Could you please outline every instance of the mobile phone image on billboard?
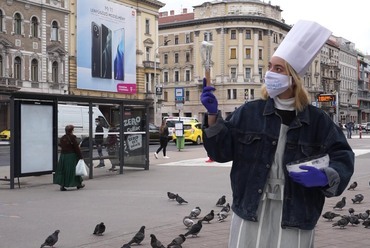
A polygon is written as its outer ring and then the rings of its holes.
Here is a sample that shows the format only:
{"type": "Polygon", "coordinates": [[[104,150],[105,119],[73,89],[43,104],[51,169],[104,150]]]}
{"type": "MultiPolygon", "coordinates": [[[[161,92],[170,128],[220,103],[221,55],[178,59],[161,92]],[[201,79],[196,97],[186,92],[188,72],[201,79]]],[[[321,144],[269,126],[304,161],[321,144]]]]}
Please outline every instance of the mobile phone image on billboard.
{"type": "Polygon", "coordinates": [[[125,38],[125,32],[124,28],[120,28],[122,29],[115,30],[114,33],[114,40],[113,44],[114,54],[114,79],[117,80],[124,80],[124,58],[125,38]]]}
{"type": "Polygon", "coordinates": [[[94,77],[101,77],[101,29],[100,27],[97,23],[93,22],[91,24],[91,76],[94,77]]]}
{"type": "Polygon", "coordinates": [[[100,67],[102,68],[101,73],[101,77],[104,78],[108,79],[112,79],[112,32],[108,27],[103,24],[102,23],[101,30],[102,35],[101,42],[102,40],[101,46],[102,50],[101,61],[102,66],[100,67]]]}

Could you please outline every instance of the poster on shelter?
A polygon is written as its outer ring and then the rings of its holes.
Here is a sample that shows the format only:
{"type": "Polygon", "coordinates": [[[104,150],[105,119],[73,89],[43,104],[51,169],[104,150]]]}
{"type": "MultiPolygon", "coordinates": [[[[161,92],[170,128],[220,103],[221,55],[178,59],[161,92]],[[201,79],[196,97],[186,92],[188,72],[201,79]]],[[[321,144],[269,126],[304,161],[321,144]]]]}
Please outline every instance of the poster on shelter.
{"type": "Polygon", "coordinates": [[[134,94],[137,92],[136,79],[136,10],[132,8],[120,4],[105,0],[77,0],[77,88],[82,89],[112,92],[127,94],[134,94]]]}

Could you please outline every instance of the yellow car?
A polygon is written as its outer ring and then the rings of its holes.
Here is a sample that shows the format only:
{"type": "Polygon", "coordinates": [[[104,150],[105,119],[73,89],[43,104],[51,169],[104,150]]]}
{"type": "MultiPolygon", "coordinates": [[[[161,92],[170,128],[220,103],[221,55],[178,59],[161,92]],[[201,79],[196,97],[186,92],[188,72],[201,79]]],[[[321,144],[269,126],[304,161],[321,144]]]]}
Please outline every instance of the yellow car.
{"type": "Polygon", "coordinates": [[[0,133],[0,140],[6,140],[6,141],[10,140],[10,130],[6,129],[4,130],[0,133]]]}
{"type": "MultiPolygon", "coordinates": [[[[202,135],[201,123],[185,123],[184,125],[183,123],[185,143],[186,142],[192,142],[195,144],[203,144],[202,135]]],[[[172,138],[175,143],[176,143],[176,137],[175,133],[173,133],[172,138]]]]}

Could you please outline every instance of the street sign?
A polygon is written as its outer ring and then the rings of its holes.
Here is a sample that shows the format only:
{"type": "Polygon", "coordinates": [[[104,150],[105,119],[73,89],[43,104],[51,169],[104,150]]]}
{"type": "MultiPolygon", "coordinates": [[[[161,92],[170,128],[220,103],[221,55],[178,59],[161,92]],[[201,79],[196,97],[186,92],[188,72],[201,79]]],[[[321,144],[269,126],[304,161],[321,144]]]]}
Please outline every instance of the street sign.
{"type": "Polygon", "coordinates": [[[182,88],[179,87],[177,88],[175,88],[175,98],[184,98],[184,88],[180,87],[182,88]]]}
{"type": "Polygon", "coordinates": [[[164,88],[160,86],[156,86],[156,95],[162,95],[163,89],[164,88]]]}

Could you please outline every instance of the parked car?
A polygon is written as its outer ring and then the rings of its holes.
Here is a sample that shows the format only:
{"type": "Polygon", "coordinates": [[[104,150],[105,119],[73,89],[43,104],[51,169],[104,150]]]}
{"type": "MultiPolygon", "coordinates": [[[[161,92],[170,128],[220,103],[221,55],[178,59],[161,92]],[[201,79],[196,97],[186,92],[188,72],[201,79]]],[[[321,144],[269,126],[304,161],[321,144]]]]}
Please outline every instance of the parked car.
{"type": "MultiPolygon", "coordinates": [[[[184,134],[185,142],[192,142],[195,144],[203,144],[202,135],[201,123],[197,122],[192,122],[190,123],[185,123],[183,126],[184,130],[184,134]]],[[[176,137],[175,133],[173,133],[172,138],[173,141],[176,142],[176,137]]]]}
{"type": "Polygon", "coordinates": [[[0,140],[7,141],[11,140],[10,139],[10,130],[6,129],[4,130],[0,133],[0,140]]]}
{"type": "Polygon", "coordinates": [[[149,143],[157,143],[161,140],[160,139],[159,127],[153,124],[154,123],[149,123],[149,143]]]}

